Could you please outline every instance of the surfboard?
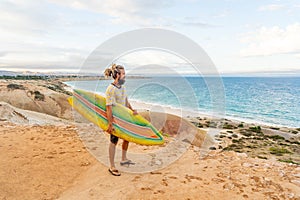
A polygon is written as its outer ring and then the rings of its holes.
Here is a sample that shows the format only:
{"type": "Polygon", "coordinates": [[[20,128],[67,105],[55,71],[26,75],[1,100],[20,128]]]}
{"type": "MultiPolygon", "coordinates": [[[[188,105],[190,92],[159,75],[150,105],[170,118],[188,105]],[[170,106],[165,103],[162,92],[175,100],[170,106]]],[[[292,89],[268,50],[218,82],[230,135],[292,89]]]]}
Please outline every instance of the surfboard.
{"type": "MultiPolygon", "coordinates": [[[[164,143],[163,137],[155,127],[148,121],[139,114],[133,116],[133,111],[126,107],[120,104],[117,104],[112,106],[113,120],[113,126],[115,131],[112,134],[118,137],[126,140],[132,142],[143,145],[159,145],[164,143]]],[[[83,90],[77,89],[73,89],[73,96],[68,98],[68,101],[73,108],[84,117],[98,126],[103,130],[107,130],[108,126],[108,123],[106,111],[106,98],[99,94],[83,90]]]]}

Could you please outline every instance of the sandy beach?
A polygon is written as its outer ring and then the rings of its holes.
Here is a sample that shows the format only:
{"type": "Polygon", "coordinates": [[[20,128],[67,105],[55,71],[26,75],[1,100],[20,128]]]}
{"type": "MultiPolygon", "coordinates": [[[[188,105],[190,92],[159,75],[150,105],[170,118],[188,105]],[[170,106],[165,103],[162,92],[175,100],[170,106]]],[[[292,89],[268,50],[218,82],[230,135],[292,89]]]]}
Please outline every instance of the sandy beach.
{"type": "MultiPolygon", "coordinates": [[[[0,80],[0,181],[0,199],[156,199],[300,199],[300,130],[296,128],[282,127],[273,127],[259,124],[243,123],[239,121],[214,119],[208,116],[188,116],[184,113],[185,119],[176,116],[179,111],[164,109],[168,115],[154,112],[147,116],[155,126],[167,133],[166,144],[162,146],[150,147],[130,144],[129,155],[137,163],[133,166],[122,167],[117,165],[123,175],[114,178],[108,171],[108,167],[102,160],[108,162],[107,141],[108,135],[97,127],[76,115],[74,119],[72,110],[66,100],[69,95],[60,81],[30,80],[0,80]],[[180,141],[180,144],[185,144],[184,151],[179,151],[178,145],[171,149],[173,141],[180,141]],[[193,131],[193,138],[180,137],[193,131]],[[148,173],[142,167],[148,165],[148,173]],[[165,119],[160,121],[156,119],[165,119]]],[[[136,102],[135,106],[140,113],[150,111],[151,107],[136,102]]],[[[119,161],[120,151],[115,162],[119,161]]]]}

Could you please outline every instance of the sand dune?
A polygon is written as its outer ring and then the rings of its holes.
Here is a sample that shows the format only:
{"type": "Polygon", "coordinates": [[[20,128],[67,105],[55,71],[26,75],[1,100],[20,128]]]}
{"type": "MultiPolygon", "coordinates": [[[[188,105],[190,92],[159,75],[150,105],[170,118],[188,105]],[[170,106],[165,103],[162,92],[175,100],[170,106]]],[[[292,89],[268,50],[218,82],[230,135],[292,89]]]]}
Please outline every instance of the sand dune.
{"type": "Polygon", "coordinates": [[[18,108],[34,111],[66,119],[72,119],[72,114],[71,109],[66,99],[69,96],[66,94],[61,92],[58,88],[59,88],[64,86],[54,82],[54,83],[46,81],[40,80],[36,81],[32,80],[18,80],[10,81],[0,80],[0,101],[6,102],[18,108]]]}

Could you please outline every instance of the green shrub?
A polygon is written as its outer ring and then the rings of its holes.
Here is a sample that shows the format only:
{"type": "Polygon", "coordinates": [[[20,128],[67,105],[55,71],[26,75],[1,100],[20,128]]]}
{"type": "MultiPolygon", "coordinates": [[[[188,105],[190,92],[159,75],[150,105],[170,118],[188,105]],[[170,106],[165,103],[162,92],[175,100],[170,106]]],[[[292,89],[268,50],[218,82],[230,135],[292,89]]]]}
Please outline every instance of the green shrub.
{"type": "Polygon", "coordinates": [[[43,94],[38,91],[34,91],[34,99],[38,101],[44,101],[45,99],[45,98],[44,94],[43,94]]]}
{"type": "Polygon", "coordinates": [[[258,155],[257,157],[261,159],[267,159],[267,157],[262,156],[258,155]]]}
{"type": "Polygon", "coordinates": [[[294,134],[297,134],[299,132],[295,130],[290,131],[294,134]]]}
{"type": "Polygon", "coordinates": [[[230,124],[229,124],[226,122],[223,126],[224,129],[234,129],[234,126],[230,124]]]}
{"type": "Polygon", "coordinates": [[[14,90],[15,89],[25,90],[24,86],[22,85],[14,84],[10,84],[6,86],[8,87],[6,88],[14,90]]]}
{"type": "Polygon", "coordinates": [[[261,127],[259,126],[255,126],[253,127],[249,127],[249,130],[253,131],[251,132],[261,133],[261,127]]]}
{"type": "Polygon", "coordinates": [[[204,126],[200,123],[198,123],[197,127],[199,128],[203,128],[204,126]]]}
{"type": "Polygon", "coordinates": [[[275,140],[284,140],[285,138],[279,135],[268,135],[270,136],[266,136],[269,138],[275,140]]]}
{"type": "Polygon", "coordinates": [[[294,161],[291,159],[280,159],[277,161],[283,162],[295,164],[300,165],[300,163],[298,163],[294,161]]]}
{"type": "Polygon", "coordinates": [[[240,133],[245,136],[248,137],[252,136],[253,134],[251,132],[245,131],[241,131],[240,133]]]}
{"type": "Polygon", "coordinates": [[[240,128],[243,128],[244,127],[243,123],[241,123],[237,126],[240,128]]]}
{"type": "Polygon", "coordinates": [[[269,149],[270,153],[278,156],[282,156],[282,155],[287,153],[291,153],[291,152],[284,148],[274,147],[270,147],[269,149]]]}

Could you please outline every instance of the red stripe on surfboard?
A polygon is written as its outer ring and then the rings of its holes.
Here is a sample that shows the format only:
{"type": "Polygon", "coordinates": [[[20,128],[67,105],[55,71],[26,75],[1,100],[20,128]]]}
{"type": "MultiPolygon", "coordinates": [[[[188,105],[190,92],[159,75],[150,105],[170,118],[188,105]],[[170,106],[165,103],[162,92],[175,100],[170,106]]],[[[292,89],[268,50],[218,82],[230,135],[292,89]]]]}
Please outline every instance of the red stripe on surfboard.
{"type": "MultiPolygon", "coordinates": [[[[114,116],[113,123],[114,123],[118,124],[121,128],[125,129],[128,131],[129,131],[133,133],[138,132],[140,133],[135,135],[138,135],[153,138],[159,138],[157,135],[153,134],[153,132],[151,128],[137,125],[137,124],[130,123],[126,121],[121,119],[118,117],[114,116]]],[[[77,98],[81,101],[87,106],[106,119],[107,119],[107,115],[105,111],[101,109],[87,100],[80,95],[76,93],[75,94],[76,98],[77,98]]]]}

